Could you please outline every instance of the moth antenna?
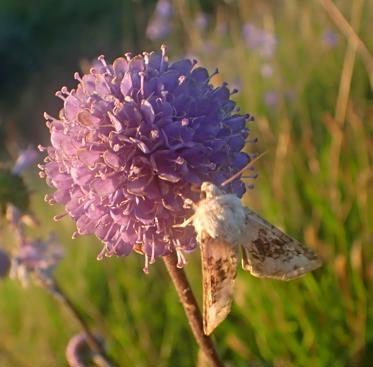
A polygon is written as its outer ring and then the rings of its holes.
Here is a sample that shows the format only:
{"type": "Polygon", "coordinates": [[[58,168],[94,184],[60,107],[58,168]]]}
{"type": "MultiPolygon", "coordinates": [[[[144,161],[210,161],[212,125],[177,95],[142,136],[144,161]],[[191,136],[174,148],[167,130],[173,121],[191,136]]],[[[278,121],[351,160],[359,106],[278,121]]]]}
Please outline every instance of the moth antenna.
{"type": "Polygon", "coordinates": [[[246,165],[240,170],[232,176],[223,182],[221,185],[223,187],[230,183],[242,175],[245,170],[247,169],[254,163],[264,156],[267,152],[268,151],[265,151],[254,158],[247,163],[249,164],[246,165]]]}

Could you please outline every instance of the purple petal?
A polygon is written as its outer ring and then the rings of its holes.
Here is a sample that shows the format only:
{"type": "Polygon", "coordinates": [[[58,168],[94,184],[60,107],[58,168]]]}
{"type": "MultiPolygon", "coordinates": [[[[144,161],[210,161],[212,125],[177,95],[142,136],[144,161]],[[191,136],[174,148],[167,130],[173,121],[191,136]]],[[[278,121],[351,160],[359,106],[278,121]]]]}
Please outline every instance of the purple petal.
{"type": "Polygon", "coordinates": [[[86,215],[81,215],[83,216],[80,216],[76,223],[79,234],[89,234],[94,233],[97,223],[95,220],[93,220],[86,215]]]}
{"type": "Polygon", "coordinates": [[[245,137],[238,135],[234,135],[236,136],[231,136],[228,140],[227,144],[230,146],[232,151],[238,152],[240,151],[244,148],[245,144],[245,137]]]}
{"type": "Polygon", "coordinates": [[[83,110],[77,114],[77,120],[82,126],[91,128],[98,127],[100,122],[100,119],[92,115],[89,111],[83,110]]]}
{"type": "Polygon", "coordinates": [[[137,236],[138,237],[136,229],[134,225],[134,221],[130,222],[126,229],[121,233],[121,239],[125,242],[134,244],[137,240],[137,236]]]}
{"type": "Polygon", "coordinates": [[[112,193],[116,190],[119,185],[121,181],[121,180],[118,176],[114,176],[109,178],[104,179],[98,178],[93,181],[91,185],[92,185],[93,190],[101,197],[112,193]]]}
{"type": "Polygon", "coordinates": [[[71,177],[66,174],[62,173],[58,173],[50,177],[51,183],[58,189],[66,189],[70,188],[73,183],[71,177]]]}
{"type": "Polygon", "coordinates": [[[180,196],[176,195],[173,193],[169,193],[162,198],[162,203],[165,208],[172,211],[178,212],[182,210],[183,206],[183,201],[180,196]]]}
{"type": "Polygon", "coordinates": [[[173,63],[169,66],[169,69],[178,71],[181,75],[188,75],[191,71],[193,65],[192,61],[188,59],[184,59],[173,63]]]}
{"type": "Polygon", "coordinates": [[[155,211],[154,202],[150,200],[146,199],[139,199],[139,200],[134,212],[136,219],[137,219],[144,224],[150,224],[154,222],[155,215],[155,211]]]}
{"type": "Polygon", "coordinates": [[[197,82],[203,83],[207,81],[208,81],[209,77],[208,71],[205,68],[199,67],[193,70],[191,74],[191,78],[195,80],[197,82]]]}
{"type": "Polygon", "coordinates": [[[133,248],[134,242],[126,242],[122,240],[119,240],[119,242],[115,244],[115,247],[113,249],[114,254],[118,256],[125,256],[129,255],[133,248]]]}
{"type": "Polygon", "coordinates": [[[75,120],[78,114],[81,110],[81,105],[79,100],[72,94],[71,94],[65,99],[64,106],[64,113],[67,120],[75,120]]]}
{"type": "Polygon", "coordinates": [[[232,116],[231,118],[224,120],[224,124],[231,129],[233,133],[238,132],[245,128],[246,124],[247,117],[246,116],[236,115],[237,116],[232,116]]]}
{"type": "Polygon", "coordinates": [[[155,114],[152,105],[146,100],[142,100],[141,102],[141,106],[140,108],[143,115],[145,119],[148,124],[152,124],[153,123],[155,118],[155,114]]]}
{"type": "Polygon", "coordinates": [[[103,159],[105,163],[106,164],[111,168],[115,170],[119,170],[122,166],[121,161],[118,155],[110,151],[105,151],[103,154],[103,159]]]}
{"type": "Polygon", "coordinates": [[[249,157],[246,153],[236,152],[234,153],[233,154],[233,166],[239,169],[243,168],[249,161],[250,159],[249,157]]]}
{"type": "Polygon", "coordinates": [[[130,216],[124,215],[122,210],[118,208],[113,208],[115,209],[110,210],[110,215],[114,222],[119,225],[122,226],[127,227],[130,222],[130,216]]]}
{"type": "Polygon", "coordinates": [[[177,171],[179,170],[177,162],[178,156],[177,154],[169,151],[158,151],[151,155],[151,160],[153,168],[158,175],[159,178],[167,181],[175,183],[180,180],[180,175],[177,171]]]}
{"type": "Polygon", "coordinates": [[[77,152],[78,159],[84,164],[88,167],[94,167],[96,163],[100,158],[102,153],[101,151],[93,150],[81,150],[77,152]]]}
{"type": "Polygon", "coordinates": [[[147,188],[152,182],[154,178],[152,169],[148,161],[145,157],[138,156],[134,158],[129,171],[127,186],[127,192],[137,195],[144,196],[147,188]]]}
{"type": "Polygon", "coordinates": [[[122,93],[124,97],[128,96],[130,91],[131,91],[133,84],[132,86],[132,81],[131,74],[127,72],[126,72],[121,82],[120,87],[121,93],[122,93]]]}
{"type": "Polygon", "coordinates": [[[77,167],[79,166],[74,166],[76,167],[72,167],[70,172],[71,176],[71,177],[77,185],[83,186],[87,184],[91,181],[94,176],[91,170],[90,170],[83,166],[77,167]]]}
{"type": "Polygon", "coordinates": [[[122,57],[116,58],[113,63],[113,67],[114,73],[118,79],[122,79],[124,75],[128,70],[128,64],[125,58],[122,57]]]}
{"type": "Polygon", "coordinates": [[[242,197],[245,192],[246,192],[246,188],[244,183],[243,182],[239,180],[234,180],[230,185],[231,191],[235,193],[238,197],[242,197]]]}
{"type": "Polygon", "coordinates": [[[96,76],[96,82],[95,80],[96,86],[96,90],[97,94],[103,98],[104,98],[111,93],[110,87],[104,75],[97,74],[99,75],[96,76]]]}
{"type": "Polygon", "coordinates": [[[56,202],[57,203],[64,204],[71,199],[70,194],[68,190],[57,190],[53,195],[53,197],[56,202]]]}

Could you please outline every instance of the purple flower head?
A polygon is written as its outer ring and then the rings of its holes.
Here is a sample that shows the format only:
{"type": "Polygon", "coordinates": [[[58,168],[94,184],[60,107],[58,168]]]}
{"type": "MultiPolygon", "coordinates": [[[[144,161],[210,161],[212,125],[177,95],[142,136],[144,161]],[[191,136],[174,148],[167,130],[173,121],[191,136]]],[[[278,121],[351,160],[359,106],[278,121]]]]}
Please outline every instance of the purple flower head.
{"type": "MultiPolygon", "coordinates": [[[[248,133],[245,123],[253,118],[249,115],[240,115],[230,97],[231,93],[225,84],[213,88],[208,71],[186,58],[169,64],[164,45],[161,53],[146,53],[133,57],[129,54],[114,60],[113,64],[108,64],[103,57],[99,57],[101,65],[82,77],[76,74],[78,86],[69,92],[65,86],[58,94],[65,102],[58,119],[45,115],[51,135],[51,146],[43,148],[48,154],[42,167],[41,176],[46,177],[47,183],[56,190],[48,200],[50,204],[59,203],[64,205],[67,213],[76,221],[77,231],[74,236],[81,234],[95,234],[105,245],[98,258],[114,255],[125,256],[134,250],[145,255],[145,271],[155,258],[176,251],[180,259],[179,266],[184,264],[183,252],[193,250],[196,246],[194,230],[190,227],[183,229],[172,227],[190,216],[192,211],[184,207],[184,199],[199,200],[197,190],[204,180],[219,184],[246,165],[250,159],[247,154],[242,152],[248,133]]],[[[237,178],[227,189],[242,197],[246,186],[237,178]]]]}
{"type": "Polygon", "coordinates": [[[55,244],[53,244],[51,240],[46,243],[38,241],[28,241],[23,239],[18,249],[17,254],[12,258],[11,277],[16,278],[25,286],[29,285],[30,276],[36,276],[37,279],[41,277],[46,278],[50,278],[57,264],[59,263],[63,256],[63,252],[61,247],[55,244]]]}
{"type": "Polygon", "coordinates": [[[173,10],[172,9],[172,4],[167,0],[159,0],[156,6],[153,14],[150,20],[146,30],[146,35],[150,40],[154,41],[165,38],[170,34],[171,30],[171,19],[173,10]]]}
{"type": "Polygon", "coordinates": [[[33,148],[31,147],[20,152],[20,153],[12,170],[13,175],[14,174],[19,174],[30,166],[35,163],[38,158],[39,153],[33,148]]]}
{"type": "Polygon", "coordinates": [[[265,31],[250,23],[246,23],[243,27],[242,31],[243,35],[247,48],[257,51],[260,56],[264,58],[268,58],[272,57],[276,49],[277,45],[277,40],[274,34],[269,33],[265,31]]]}
{"type": "Polygon", "coordinates": [[[4,250],[0,249],[0,278],[3,278],[7,276],[9,272],[11,264],[10,258],[8,254],[4,250]]]}

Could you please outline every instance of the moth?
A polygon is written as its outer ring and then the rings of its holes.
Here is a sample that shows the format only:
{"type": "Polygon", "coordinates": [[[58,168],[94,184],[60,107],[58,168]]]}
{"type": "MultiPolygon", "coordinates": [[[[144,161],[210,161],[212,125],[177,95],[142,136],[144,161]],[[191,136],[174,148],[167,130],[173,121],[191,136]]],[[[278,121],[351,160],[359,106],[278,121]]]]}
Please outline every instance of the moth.
{"type": "Polygon", "coordinates": [[[202,199],[197,204],[189,203],[194,209],[194,215],[181,225],[193,224],[201,250],[203,289],[203,320],[204,334],[209,335],[226,318],[230,311],[233,297],[234,286],[238,264],[239,252],[242,251],[242,268],[256,277],[284,280],[291,280],[299,277],[321,266],[321,262],[318,256],[309,248],[305,246],[262,218],[256,213],[244,206],[236,195],[225,193],[222,189],[210,182],[203,182],[200,189],[202,199]]]}

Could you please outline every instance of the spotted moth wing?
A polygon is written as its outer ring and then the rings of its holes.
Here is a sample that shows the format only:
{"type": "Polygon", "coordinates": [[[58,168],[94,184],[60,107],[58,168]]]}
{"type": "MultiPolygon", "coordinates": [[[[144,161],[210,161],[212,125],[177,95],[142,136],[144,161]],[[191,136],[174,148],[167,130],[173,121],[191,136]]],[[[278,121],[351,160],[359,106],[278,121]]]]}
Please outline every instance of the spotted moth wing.
{"type": "Polygon", "coordinates": [[[243,231],[242,248],[243,252],[242,265],[243,269],[250,272],[253,276],[261,278],[271,278],[283,280],[291,280],[299,277],[321,266],[321,261],[317,255],[309,248],[284,233],[279,229],[262,218],[250,209],[246,208],[247,212],[245,224],[245,230],[243,231]]]}
{"type": "Polygon", "coordinates": [[[238,246],[233,246],[228,243],[218,239],[214,239],[208,236],[203,236],[200,244],[201,248],[203,288],[203,325],[205,334],[210,335],[217,326],[226,318],[230,311],[233,297],[234,286],[237,270],[238,246]]]}

